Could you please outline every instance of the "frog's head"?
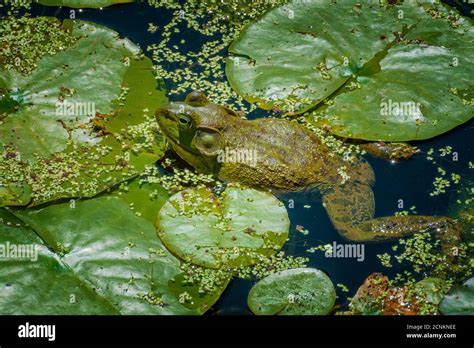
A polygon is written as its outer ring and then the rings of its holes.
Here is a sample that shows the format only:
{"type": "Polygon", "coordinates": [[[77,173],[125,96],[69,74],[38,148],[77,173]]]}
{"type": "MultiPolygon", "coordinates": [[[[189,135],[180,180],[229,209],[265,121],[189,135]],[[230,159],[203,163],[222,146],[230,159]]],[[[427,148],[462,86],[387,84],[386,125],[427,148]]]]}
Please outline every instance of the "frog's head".
{"type": "Polygon", "coordinates": [[[210,103],[204,94],[198,91],[194,91],[188,94],[184,102],[173,102],[163,108],[160,108],[155,111],[155,115],[160,128],[175,150],[183,159],[195,167],[198,168],[203,159],[208,159],[217,155],[224,147],[225,140],[223,137],[223,130],[236,115],[235,113],[226,107],[210,103]]]}

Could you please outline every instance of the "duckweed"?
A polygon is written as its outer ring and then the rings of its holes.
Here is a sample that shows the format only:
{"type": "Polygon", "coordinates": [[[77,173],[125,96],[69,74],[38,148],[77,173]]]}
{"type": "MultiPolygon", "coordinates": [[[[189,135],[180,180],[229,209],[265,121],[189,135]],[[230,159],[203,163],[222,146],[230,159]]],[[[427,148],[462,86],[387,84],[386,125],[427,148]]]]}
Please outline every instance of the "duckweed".
{"type": "MultiPolygon", "coordinates": [[[[0,67],[6,70],[15,70],[23,74],[29,74],[37,67],[36,62],[46,54],[53,55],[70,47],[77,41],[77,37],[73,36],[70,31],[57,20],[46,17],[31,18],[27,16],[17,18],[13,16],[8,16],[7,18],[0,21],[0,58],[0,67]]],[[[16,0],[11,2],[16,4],[16,0]]]]}

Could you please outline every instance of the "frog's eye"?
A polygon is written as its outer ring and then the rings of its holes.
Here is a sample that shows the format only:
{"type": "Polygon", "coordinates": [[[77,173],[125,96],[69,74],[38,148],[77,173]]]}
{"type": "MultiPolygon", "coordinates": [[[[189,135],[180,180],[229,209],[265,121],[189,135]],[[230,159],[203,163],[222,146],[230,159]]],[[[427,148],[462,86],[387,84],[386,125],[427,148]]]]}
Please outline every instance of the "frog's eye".
{"type": "Polygon", "coordinates": [[[181,114],[183,115],[179,115],[178,120],[180,124],[185,126],[189,124],[190,124],[190,119],[187,115],[181,114]]]}

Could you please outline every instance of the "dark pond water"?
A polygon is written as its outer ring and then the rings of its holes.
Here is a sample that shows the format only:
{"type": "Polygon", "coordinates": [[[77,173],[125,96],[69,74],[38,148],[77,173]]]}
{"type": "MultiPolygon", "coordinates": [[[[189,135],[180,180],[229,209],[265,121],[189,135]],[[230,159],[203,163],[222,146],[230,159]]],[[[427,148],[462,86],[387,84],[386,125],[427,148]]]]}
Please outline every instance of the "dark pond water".
{"type": "MultiPolygon", "coordinates": [[[[436,197],[428,196],[432,189],[432,181],[437,174],[436,167],[425,159],[427,151],[432,147],[436,149],[449,145],[459,154],[459,161],[452,161],[450,157],[437,158],[439,164],[449,172],[459,173],[464,177],[469,176],[467,163],[474,160],[472,143],[474,122],[472,121],[432,140],[415,143],[422,151],[411,160],[394,164],[387,161],[367,157],[373,167],[377,178],[374,188],[376,200],[376,216],[392,215],[397,209],[398,200],[402,198],[406,209],[414,205],[418,214],[431,215],[447,215],[451,203],[456,199],[456,194],[452,191],[436,197]]],[[[342,305],[347,303],[346,297],[352,295],[367,276],[373,272],[380,271],[389,276],[399,272],[401,268],[386,269],[382,266],[376,255],[390,250],[392,243],[370,244],[365,245],[365,260],[361,262],[348,258],[326,258],[322,252],[311,254],[305,251],[310,247],[320,244],[345,243],[332,226],[318,198],[302,194],[292,194],[281,197],[286,200],[294,199],[294,209],[287,209],[292,223],[290,240],[283,249],[290,255],[310,257],[309,265],[326,271],[335,284],[342,283],[350,289],[347,294],[338,290],[338,303],[342,305]],[[310,231],[307,237],[295,231],[296,225],[301,225],[310,231]],[[302,207],[307,204],[312,205],[309,209],[302,207]]],[[[147,31],[148,23],[152,22],[161,27],[169,21],[171,13],[167,11],[154,9],[145,4],[116,5],[102,10],[90,10],[76,11],[76,18],[96,22],[113,29],[142,47],[145,52],[148,45],[159,42],[157,34],[152,34],[147,31]]],[[[253,282],[235,279],[209,313],[230,314],[242,314],[249,313],[246,304],[247,294],[253,282]]],[[[32,14],[54,16],[62,19],[69,17],[69,8],[49,8],[34,4],[32,14]]],[[[202,38],[194,32],[181,27],[182,38],[192,38],[186,41],[189,45],[189,51],[199,49],[202,38]]],[[[462,4],[465,15],[469,13],[473,5],[462,4]]],[[[261,117],[266,114],[261,111],[256,111],[249,118],[261,117]]],[[[183,99],[183,95],[172,99],[183,99]]],[[[446,1],[453,4],[457,1],[446,1]]]]}

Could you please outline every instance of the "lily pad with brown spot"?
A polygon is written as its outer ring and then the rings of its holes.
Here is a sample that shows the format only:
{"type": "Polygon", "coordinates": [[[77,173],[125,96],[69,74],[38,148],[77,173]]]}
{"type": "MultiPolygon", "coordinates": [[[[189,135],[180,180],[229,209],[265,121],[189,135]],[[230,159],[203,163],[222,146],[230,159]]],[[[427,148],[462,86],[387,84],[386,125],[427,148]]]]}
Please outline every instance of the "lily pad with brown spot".
{"type": "Polygon", "coordinates": [[[152,62],[147,58],[138,56],[139,48],[128,40],[119,37],[116,32],[96,24],[80,21],[64,21],[63,26],[69,27],[76,39],[75,44],[54,55],[47,54],[39,59],[36,68],[27,76],[12,70],[0,70],[0,80],[5,82],[4,93],[21,93],[19,108],[0,122],[0,173],[0,206],[13,205],[28,205],[33,206],[64,198],[91,197],[139,174],[147,166],[152,165],[163,155],[165,141],[153,117],[153,110],[166,102],[165,92],[156,88],[157,83],[152,71],[152,62]],[[81,115],[70,114],[70,105],[81,106],[81,115]]]}

